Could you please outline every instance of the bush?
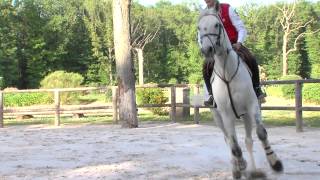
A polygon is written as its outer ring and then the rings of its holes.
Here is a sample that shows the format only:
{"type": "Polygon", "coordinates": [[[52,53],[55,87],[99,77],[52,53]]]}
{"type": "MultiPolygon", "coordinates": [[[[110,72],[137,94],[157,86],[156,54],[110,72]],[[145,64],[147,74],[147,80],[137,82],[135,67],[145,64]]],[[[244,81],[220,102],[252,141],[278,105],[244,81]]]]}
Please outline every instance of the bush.
{"type": "Polygon", "coordinates": [[[52,73],[51,73],[44,78],[40,83],[42,88],[70,88],[79,87],[81,84],[84,78],[79,74],[77,73],[70,73],[63,71],[56,71],[52,73]]]}
{"type": "Polygon", "coordinates": [[[5,94],[4,102],[4,106],[15,107],[19,106],[17,107],[36,105],[40,105],[51,104],[53,103],[53,99],[49,94],[45,93],[17,93],[15,94],[11,93],[5,94]]]}
{"type": "MultiPolygon", "coordinates": [[[[295,97],[295,85],[293,84],[289,84],[287,85],[283,85],[281,88],[282,93],[284,98],[290,99],[295,97]]],[[[288,76],[284,76],[279,79],[281,80],[294,80],[303,79],[300,76],[296,75],[286,75],[288,76]]]]}
{"type": "Polygon", "coordinates": [[[113,96],[112,98],[112,92],[113,91],[110,90],[106,91],[105,96],[105,101],[108,102],[112,102],[113,98],[112,100],[113,96]]]}
{"type": "Polygon", "coordinates": [[[177,84],[178,82],[176,78],[172,78],[169,80],[169,84],[177,84]]]}
{"type": "MultiPolygon", "coordinates": [[[[80,87],[81,84],[84,78],[79,74],[77,73],[70,73],[63,71],[56,71],[46,76],[41,82],[41,88],[49,88],[47,89],[56,88],[71,88],[80,87]]],[[[60,97],[61,101],[61,103],[66,104],[70,103],[77,100],[78,93],[68,92],[64,92],[66,93],[61,93],[60,97]]]]}
{"type": "MultiPolygon", "coordinates": [[[[163,90],[158,88],[145,88],[141,89],[137,89],[136,96],[137,94],[137,101],[138,105],[147,104],[164,104],[168,101],[168,97],[165,97],[165,94],[163,90]]],[[[151,111],[155,114],[159,115],[163,115],[167,114],[167,113],[164,108],[150,108],[151,111]]]]}
{"type": "Polygon", "coordinates": [[[317,83],[313,84],[305,84],[303,88],[303,99],[308,100],[306,101],[314,102],[318,104],[320,104],[320,85],[317,83]]]}

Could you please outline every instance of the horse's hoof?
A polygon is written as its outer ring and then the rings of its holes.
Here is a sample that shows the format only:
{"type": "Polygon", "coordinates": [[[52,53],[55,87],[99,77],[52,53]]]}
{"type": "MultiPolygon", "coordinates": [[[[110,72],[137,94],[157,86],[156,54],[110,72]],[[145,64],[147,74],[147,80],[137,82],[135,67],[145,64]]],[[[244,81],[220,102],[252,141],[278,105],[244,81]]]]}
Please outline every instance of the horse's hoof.
{"type": "Polygon", "coordinates": [[[232,174],[233,175],[233,179],[241,179],[241,171],[233,171],[232,174]]]}
{"type": "Polygon", "coordinates": [[[282,172],[283,170],[283,166],[281,161],[279,160],[277,160],[274,165],[271,166],[274,171],[278,172],[282,172]]]}
{"type": "Polygon", "coordinates": [[[243,158],[242,158],[238,160],[237,159],[233,159],[232,162],[235,169],[233,170],[236,171],[238,170],[242,171],[246,169],[247,167],[247,163],[245,159],[243,158]]]}
{"type": "Polygon", "coordinates": [[[266,174],[262,171],[258,170],[254,170],[256,171],[251,171],[246,173],[246,179],[255,179],[266,180],[267,178],[266,174]]]}
{"type": "Polygon", "coordinates": [[[246,169],[247,167],[247,163],[245,159],[242,159],[242,161],[240,161],[239,166],[240,170],[242,171],[246,169]]]}

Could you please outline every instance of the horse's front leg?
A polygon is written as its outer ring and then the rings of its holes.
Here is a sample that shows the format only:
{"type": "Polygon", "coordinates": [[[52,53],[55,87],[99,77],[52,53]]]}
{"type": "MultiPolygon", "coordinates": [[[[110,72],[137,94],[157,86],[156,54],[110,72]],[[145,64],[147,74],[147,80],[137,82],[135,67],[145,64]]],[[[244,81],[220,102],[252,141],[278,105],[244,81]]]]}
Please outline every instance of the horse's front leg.
{"type": "Polygon", "coordinates": [[[251,161],[252,169],[253,170],[255,171],[256,169],[255,161],[253,153],[253,147],[252,130],[252,124],[254,119],[248,114],[245,114],[243,118],[244,118],[245,131],[246,135],[245,141],[246,147],[248,151],[250,160],[251,161]]]}
{"type": "Polygon", "coordinates": [[[241,177],[241,171],[245,170],[247,166],[247,164],[244,158],[243,157],[242,151],[238,143],[238,142],[235,129],[235,118],[231,116],[234,114],[224,114],[223,116],[222,114],[223,124],[225,129],[227,141],[231,150],[232,162],[233,167],[232,168],[233,177],[236,179],[242,178],[241,177]]]}

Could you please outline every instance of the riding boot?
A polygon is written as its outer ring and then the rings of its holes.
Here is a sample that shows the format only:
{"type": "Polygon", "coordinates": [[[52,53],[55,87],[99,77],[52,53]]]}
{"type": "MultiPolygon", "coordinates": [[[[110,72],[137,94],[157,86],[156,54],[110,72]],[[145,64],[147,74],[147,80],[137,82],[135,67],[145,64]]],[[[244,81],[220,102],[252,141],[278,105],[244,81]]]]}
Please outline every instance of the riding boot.
{"type": "Polygon", "coordinates": [[[213,98],[212,88],[210,80],[213,70],[213,63],[206,62],[203,64],[203,68],[202,70],[203,76],[205,83],[206,86],[208,91],[209,97],[209,99],[205,101],[204,100],[204,105],[207,106],[212,106],[214,101],[213,98]]]}
{"type": "Polygon", "coordinates": [[[260,85],[260,78],[258,65],[256,60],[254,59],[252,59],[250,63],[251,63],[251,66],[249,66],[251,70],[252,74],[252,82],[254,90],[258,99],[264,101],[265,101],[264,98],[266,97],[266,93],[263,92],[260,85]]]}
{"type": "Polygon", "coordinates": [[[251,62],[251,68],[250,68],[252,72],[252,81],[253,87],[257,97],[260,102],[261,103],[265,103],[266,101],[265,96],[266,98],[266,93],[263,92],[260,85],[260,81],[259,70],[258,65],[255,59],[254,58],[251,62]]]}

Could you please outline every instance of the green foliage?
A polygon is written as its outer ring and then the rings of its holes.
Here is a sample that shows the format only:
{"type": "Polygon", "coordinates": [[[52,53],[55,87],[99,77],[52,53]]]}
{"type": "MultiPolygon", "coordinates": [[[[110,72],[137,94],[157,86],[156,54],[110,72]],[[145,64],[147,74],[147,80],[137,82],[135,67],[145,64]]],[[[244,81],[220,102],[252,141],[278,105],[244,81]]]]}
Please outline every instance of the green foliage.
{"type": "Polygon", "coordinates": [[[320,104],[320,85],[319,83],[313,84],[314,83],[310,84],[305,84],[303,88],[303,99],[308,100],[306,101],[314,102],[318,104],[320,104]]]}
{"type": "Polygon", "coordinates": [[[106,91],[105,96],[105,102],[112,102],[112,91],[110,90],[108,91],[106,91]]]}
{"type": "Polygon", "coordinates": [[[171,84],[177,84],[178,82],[176,78],[171,78],[168,83],[171,84]]]}
{"type": "MultiPolygon", "coordinates": [[[[320,38],[320,32],[318,32],[314,34],[308,34],[306,38],[308,48],[307,49],[311,64],[310,66],[311,68],[311,78],[320,78],[320,50],[319,52],[320,46],[319,40],[320,38]]],[[[310,30],[313,30],[320,27],[319,23],[316,24],[318,25],[315,25],[314,29],[310,29],[309,31],[310,33],[310,30]]]]}
{"type": "Polygon", "coordinates": [[[4,81],[3,77],[0,77],[0,89],[1,91],[4,87],[4,81]]]}
{"type": "MultiPolygon", "coordinates": [[[[97,91],[91,91],[88,93],[84,93],[77,98],[77,102],[73,102],[74,105],[75,103],[82,104],[89,104],[94,102],[97,103],[102,103],[111,102],[111,100],[109,98],[109,92],[113,93],[110,91],[106,91],[108,92],[106,93],[101,93],[97,91]]],[[[112,99],[112,96],[111,97],[112,99]]]]}
{"type": "Polygon", "coordinates": [[[77,73],[70,73],[63,71],[56,71],[52,73],[51,73],[44,78],[41,82],[41,88],[69,88],[80,87],[81,84],[84,78],[79,74],[77,73]]]}
{"type": "Polygon", "coordinates": [[[283,94],[281,89],[282,85],[271,85],[269,86],[268,86],[265,88],[266,92],[267,95],[270,96],[279,97],[283,97],[283,94]]]}
{"type": "MultiPolygon", "coordinates": [[[[116,82],[112,13],[112,0],[21,0],[17,1],[1,0],[0,5],[0,76],[4,78],[5,87],[32,88],[38,88],[41,80],[49,73],[58,70],[80,73],[84,78],[83,83],[87,85],[110,85],[116,82]]],[[[144,76],[145,82],[167,83],[174,79],[179,83],[197,83],[202,81],[201,69],[203,58],[200,53],[197,41],[197,22],[198,14],[197,5],[189,5],[200,2],[194,0],[179,4],[174,4],[167,0],[160,1],[154,6],[145,7],[136,1],[132,3],[131,13],[132,27],[138,24],[144,29],[143,33],[148,34],[157,31],[156,37],[146,45],[143,52],[144,58],[144,76]]],[[[244,21],[248,31],[248,35],[245,44],[257,58],[259,64],[266,69],[267,80],[278,79],[282,73],[282,61],[283,30],[281,26],[281,11],[272,5],[247,4],[237,10],[244,21]]],[[[292,47],[295,38],[298,33],[306,33],[306,35],[298,41],[297,51],[289,53],[288,65],[290,74],[297,74],[304,78],[320,78],[320,72],[320,32],[312,33],[320,28],[318,21],[320,14],[320,7],[319,2],[303,1],[298,1],[295,20],[301,20],[303,25],[313,19],[307,26],[289,37],[288,47],[292,47]]],[[[285,3],[278,3],[281,8],[285,3]]]]}
{"type": "MultiPolygon", "coordinates": [[[[166,97],[164,92],[162,89],[156,88],[140,88],[136,90],[137,100],[138,105],[147,104],[164,104],[168,101],[168,97],[166,97]]],[[[150,108],[150,109],[154,114],[161,115],[167,114],[167,112],[162,108],[150,108]]]]}
{"type": "MultiPolygon", "coordinates": [[[[41,82],[41,88],[46,88],[50,89],[55,88],[71,88],[80,87],[81,83],[82,83],[84,78],[79,74],[77,73],[70,73],[62,71],[56,71],[46,76],[41,82]]],[[[71,103],[71,102],[76,100],[78,95],[77,93],[72,93],[64,92],[66,93],[62,93],[60,97],[61,99],[61,103],[71,103]]]]}
{"type": "MultiPolygon", "coordinates": [[[[283,96],[284,97],[288,99],[294,98],[295,96],[295,86],[294,84],[291,84],[287,85],[282,85],[281,89],[283,96]]],[[[297,75],[289,75],[281,77],[281,80],[294,80],[303,79],[299,76],[297,75]]]]}
{"type": "Polygon", "coordinates": [[[4,99],[4,106],[14,107],[18,107],[36,105],[43,105],[52,104],[53,102],[53,98],[47,93],[6,93],[4,99]]]}

